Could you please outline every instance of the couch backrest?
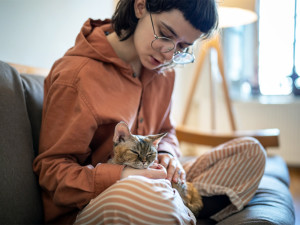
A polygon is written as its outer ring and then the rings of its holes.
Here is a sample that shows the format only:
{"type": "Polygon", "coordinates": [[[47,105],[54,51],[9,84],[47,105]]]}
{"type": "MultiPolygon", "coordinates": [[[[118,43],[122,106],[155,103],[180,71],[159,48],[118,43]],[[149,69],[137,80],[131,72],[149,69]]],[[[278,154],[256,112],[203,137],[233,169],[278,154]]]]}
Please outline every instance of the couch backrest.
{"type": "Polygon", "coordinates": [[[16,70],[5,63],[0,61],[0,179],[1,183],[0,188],[0,224],[39,224],[43,223],[43,213],[40,189],[38,185],[37,178],[32,169],[32,163],[36,154],[34,150],[38,148],[38,136],[40,127],[42,103],[43,99],[43,78],[36,76],[20,75],[16,70]]]}
{"type": "Polygon", "coordinates": [[[35,75],[25,74],[21,74],[21,78],[24,90],[27,111],[31,126],[33,142],[33,144],[35,156],[37,156],[38,152],[39,140],[39,136],[41,124],[42,115],[43,97],[43,93],[44,77],[35,75]]]}

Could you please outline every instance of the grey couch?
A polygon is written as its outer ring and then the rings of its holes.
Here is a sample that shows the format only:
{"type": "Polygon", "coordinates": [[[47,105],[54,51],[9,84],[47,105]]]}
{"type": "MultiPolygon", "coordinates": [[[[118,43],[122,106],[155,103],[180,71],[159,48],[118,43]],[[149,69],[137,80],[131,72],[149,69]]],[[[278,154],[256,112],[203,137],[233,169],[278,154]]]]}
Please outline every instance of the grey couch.
{"type": "MultiPolygon", "coordinates": [[[[20,74],[6,63],[0,61],[0,166],[1,170],[0,177],[1,182],[0,193],[0,224],[43,224],[43,210],[40,189],[38,185],[37,178],[32,171],[32,161],[37,154],[43,97],[43,82],[44,78],[36,75],[20,74]]],[[[219,225],[244,224],[269,224],[292,225],[295,223],[295,217],[292,198],[289,189],[289,174],[285,163],[278,155],[267,159],[266,170],[258,190],[254,197],[242,211],[231,216],[218,223],[219,225]]],[[[209,220],[199,220],[197,224],[214,224],[214,222],[209,220]]]]}

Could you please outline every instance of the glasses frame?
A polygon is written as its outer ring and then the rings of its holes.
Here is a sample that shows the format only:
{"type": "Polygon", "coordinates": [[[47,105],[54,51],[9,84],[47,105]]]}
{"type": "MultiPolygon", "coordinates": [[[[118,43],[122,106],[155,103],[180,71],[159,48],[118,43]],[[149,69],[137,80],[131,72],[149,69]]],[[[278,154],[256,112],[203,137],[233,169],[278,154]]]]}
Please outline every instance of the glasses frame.
{"type": "MultiPolygon", "coordinates": [[[[151,12],[149,11],[150,18],[152,26],[154,37],[154,38],[151,43],[151,47],[156,51],[163,53],[167,53],[175,49],[176,47],[176,45],[172,39],[165,37],[158,36],[155,31],[155,29],[153,21],[151,12]],[[165,51],[161,51],[153,47],[153,43],[157,40],[159,40],[159,39],[167,41],[173,44],[173,48],[169,48],[165,51]]],[[[180,64],[185,64],[192,63],[195,61],[195,57],[193,53],[193,47],[191,47],[192,51],[191,53],[189,52],[190,48],[189,46],[181,51],[179,50],[175,52],[174,53],[172,59],[173,63],[180,64]],[[188,55],[192,59],[185,62],[181,62],[178,60],[173,60],[176,58],[180,57],[181,55],[185,55],[184,56],[188,55]]]]}

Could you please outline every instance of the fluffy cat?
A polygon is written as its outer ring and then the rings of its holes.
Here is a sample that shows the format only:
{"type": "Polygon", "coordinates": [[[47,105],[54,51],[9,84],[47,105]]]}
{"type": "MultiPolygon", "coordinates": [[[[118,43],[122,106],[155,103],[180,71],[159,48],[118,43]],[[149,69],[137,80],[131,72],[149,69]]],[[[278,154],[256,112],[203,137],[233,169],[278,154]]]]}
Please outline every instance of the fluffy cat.
{"type": "MultiPolygon", "coordinates": [[[[138,169],[145,169],[152,165],[157,157],[157,148],[158,144],[162,138],[166,135],[166,133],[162,134],[144,136],[131,134],[128,127],[126,123],[121,122],[116,125],[113,141],[114,145],[113,149],[114,153],[113,158],[109,161],[110,163],[126,165],[138,169]]],[[[196,217],[203,206],[201,197],[196,189],[191,182],[186,182],[184,183],[179,180],[177,184],[172,181],[172,187],[176,189],[179,193],[185,205],[193,212],[196,217]]]]}

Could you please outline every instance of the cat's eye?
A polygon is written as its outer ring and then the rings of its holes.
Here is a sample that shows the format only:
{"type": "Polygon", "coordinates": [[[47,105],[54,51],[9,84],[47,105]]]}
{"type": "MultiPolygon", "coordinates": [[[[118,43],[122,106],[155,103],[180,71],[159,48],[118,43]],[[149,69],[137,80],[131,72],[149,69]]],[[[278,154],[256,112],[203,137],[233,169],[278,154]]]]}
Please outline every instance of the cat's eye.
{"type": "Polygon", "coordinates": [[[130,149],[131,152],[138,155],[139,153],[135,151],[130,149]]]}

